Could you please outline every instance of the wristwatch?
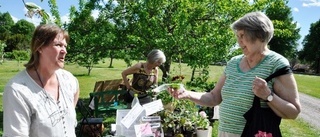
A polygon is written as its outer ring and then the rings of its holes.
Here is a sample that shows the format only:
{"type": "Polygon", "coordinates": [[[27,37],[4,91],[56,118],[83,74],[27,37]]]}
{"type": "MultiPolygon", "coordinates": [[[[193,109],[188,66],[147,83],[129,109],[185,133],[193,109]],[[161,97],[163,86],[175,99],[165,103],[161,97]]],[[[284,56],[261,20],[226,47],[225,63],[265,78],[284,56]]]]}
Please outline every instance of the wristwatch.
{"type": "Polygon", "coordinates": [[[270,95],[268,95],[266,102],[271,102],[273,99],[273,92],[271,91],[270,95]]]}

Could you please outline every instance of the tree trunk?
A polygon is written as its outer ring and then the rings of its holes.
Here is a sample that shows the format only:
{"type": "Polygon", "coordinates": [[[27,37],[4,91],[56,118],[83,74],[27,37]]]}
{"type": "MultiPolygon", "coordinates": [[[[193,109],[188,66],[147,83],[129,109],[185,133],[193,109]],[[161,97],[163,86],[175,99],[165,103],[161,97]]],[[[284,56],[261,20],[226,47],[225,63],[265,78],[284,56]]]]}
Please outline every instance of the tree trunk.
{"type": "Polygon", "coordinates": [[[316,74],[319,74],[320,70],[320,58],[318,58],[317,61],[316,70],[316,74]]]}
{"type": "Polygon", "coordinates": [[[191,77],[191,81],[195,80],[194,79],[194,75],[196,70],[196,68],[193,68],[191,77]]]}
{"type": "Polygon", "coordinates": [[[90,72],[91,74],[92,67],[88,67],[88,76],[90,76],[90,72]]]}
{"type": "Polygon", "coordinates": [[[110,61],[109,68],[112,68],[113,58],[114,58],[113,53],[112,51],[110,54],[110,61]]]}
{"type": "Polygon", "coordinates": [[[172,63],[168,61],[166,62],[162,65],[159,66],[159,67],[162,71],[163,73],[162,78],[162,82],[167,82],[169,77],[170,68],[171,64],[172,63]]]}
{"type": "Polygon", "coordinates": [[[110,61],[109,68],[112,68],[113,58],[111,55],[110,61]]]}
{"type": "Polygon", "coordinates": [[[94,63],[92,62],[86,67],[88,70],[88,76],[90,76],[91,72],[91,71],[93,68],[94,63]]]}

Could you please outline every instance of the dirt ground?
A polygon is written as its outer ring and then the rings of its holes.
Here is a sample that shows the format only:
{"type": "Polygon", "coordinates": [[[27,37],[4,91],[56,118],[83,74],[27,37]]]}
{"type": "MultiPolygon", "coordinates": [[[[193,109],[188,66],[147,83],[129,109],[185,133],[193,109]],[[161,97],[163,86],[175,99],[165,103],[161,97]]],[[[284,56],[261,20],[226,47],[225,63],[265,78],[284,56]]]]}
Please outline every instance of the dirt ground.
{"type": "Polygon", "coordinates": [[[300,100],[301,106],[301,112],[298,117],[303,119],[312,126],[318,129],[320,129],[320,115],[319,117],[320,111],[320,99],[318,99],[314,97],[301,93],[299,93],[300,100]]]}

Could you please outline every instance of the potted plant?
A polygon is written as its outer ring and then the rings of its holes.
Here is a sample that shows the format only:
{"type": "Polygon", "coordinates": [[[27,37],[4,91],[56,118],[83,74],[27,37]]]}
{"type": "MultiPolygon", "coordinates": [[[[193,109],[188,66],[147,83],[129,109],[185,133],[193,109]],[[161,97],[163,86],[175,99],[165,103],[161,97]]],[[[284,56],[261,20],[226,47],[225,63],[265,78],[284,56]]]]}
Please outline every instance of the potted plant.
{"type": "Polygon", "coordinates": [[[197,137],[211,137],[212,133],[212,126],[210,126],[210,122],[207,115],[205,111],[200,111],[198,114],[197,118],[195,122],[196,123],[196,127],[197,137]]]}
{"type": "Polygon", "coordinates": [[[158,112],[162,120],[161,124],[165,134],[165,136],[172,136],[183,135],[184,137],[188,137],[188,136],[192,137],[193,136],[191,135],[196,133],[194,120],[195,122],[197,118],[196,116],[198,112],[198,109],[194,103],[188,100],[179,100],[175,99],[166,91],[161,91],[157,97],[157,98],[161,99],[165,109],[162,111],[158,112]]]}
{"type": "Polygon", "coordinates": [[[194,120],[195,122],[196,116],[195,118],[197,112],[196,112],[189,108],[188,110],[184,105],[180,104],[182,102],[176,102],[176,103],[181,105],[177,106],[176,107],[174,111],[166,110],[165,110],[160,113],[161,119],[162,117],[162,127],[166,136],[176,136],[178,135],[186,137],[193,137],[191,136],[195,135],[195,125],[194,120]]]}
{"type": "MultiPolygon", "coordinates": [[[[195,120],[196,122],[197,118],[198,109],[194,103],[188,100],[179,100],[174,98],[170,95],[168,91],[164,90],[166,91],[162,91],[158,94],[157,98],[162,100],[162,102],[164,105],[164,110],[160,112],[159,113],[159,114],[162,119],[162,120],[161,124],[165,134],[165,136],[170,137],[182,136],[185,137],[192,137],[196,135],[195,120]]],[[[167,84],[168,85],[172,88],[176,88],[177,91],[182,85],[183,87],[182,81],[185,77],[181,75],[173,76],[167,84]]]]}
{"type": "MultiPolygon", "coordinates": [[[[175,106],[177,106],[176,104],[178,101],[171,96],[168,92],[167,89],[164,89],[163,88],[163,92],[162,90],[159,94],[158,93],[156,98],[161,99],[163,104],[164,104],[164,108],[167,110],[173,111],[175,110],[175,106]]],[[[168,87],[166,86],[170,86],[170,87],[175,89],[178,90],[182,85],[183,87],[182,81],[185,77],[182,75],[178,75],[173,77],[167,81],[169,83],[164,84],[166,88],[168,87]]]]}

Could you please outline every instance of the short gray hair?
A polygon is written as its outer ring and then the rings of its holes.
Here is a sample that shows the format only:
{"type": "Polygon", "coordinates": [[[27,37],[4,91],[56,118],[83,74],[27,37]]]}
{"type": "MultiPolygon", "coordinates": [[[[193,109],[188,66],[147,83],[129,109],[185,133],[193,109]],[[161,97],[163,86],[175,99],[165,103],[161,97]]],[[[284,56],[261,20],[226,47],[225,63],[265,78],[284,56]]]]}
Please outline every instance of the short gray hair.
{"type": "Polygon", "coordinates": [[[263,42],[269,42],[273,36],[274,32],[274,27],[271,20],[263,13],[258,11],[256,12],[254,12],[248,13],[233,23],[231,25],[232,30],[235,32],[239,30],[244,30],[245,35],[252,41],[259,39],[263,42]]]}
{"type": "Polygon", "coordinates": [[[161,61],[159,62],[164,63],[166,61],[166,57],[162,51],[158,49],[155,49],[150,52],[149,53],[147,56],[147,62],[152,63],[152,64],[158,61],[161,61]]]}

